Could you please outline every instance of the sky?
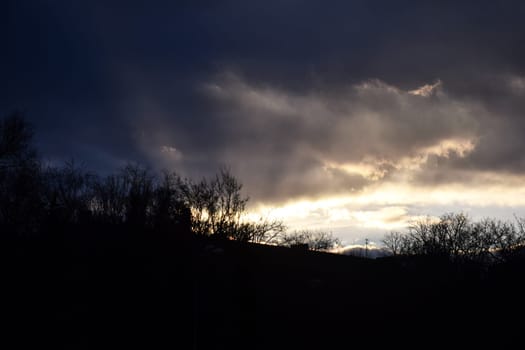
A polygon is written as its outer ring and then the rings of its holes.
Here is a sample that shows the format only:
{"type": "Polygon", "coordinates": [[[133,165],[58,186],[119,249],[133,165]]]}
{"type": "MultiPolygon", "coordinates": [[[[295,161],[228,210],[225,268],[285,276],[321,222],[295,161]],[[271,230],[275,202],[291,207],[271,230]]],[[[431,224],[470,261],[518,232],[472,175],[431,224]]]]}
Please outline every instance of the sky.
{"type": "Polygon", "coordinates": [[[36,129],[36,143],[43,158],[54,164],[73,158],[95,172],[109,173],[129,162],[139,162],[153,169],[168,169],[193,178],[210,176],[226,165],[243,184],[251,216],[283,220],[291,229],[330,230],[346,244],[358,244],[367,238],[376,243],[390,230],[402,231],[417,218],[461,211],[476,219],[489,217],[512,220],[515,215],[525,217],[525,3],[521,1],[256,1],[50,1],[6,0],[1,4],[0,115],[21,109],[36,129]]]}

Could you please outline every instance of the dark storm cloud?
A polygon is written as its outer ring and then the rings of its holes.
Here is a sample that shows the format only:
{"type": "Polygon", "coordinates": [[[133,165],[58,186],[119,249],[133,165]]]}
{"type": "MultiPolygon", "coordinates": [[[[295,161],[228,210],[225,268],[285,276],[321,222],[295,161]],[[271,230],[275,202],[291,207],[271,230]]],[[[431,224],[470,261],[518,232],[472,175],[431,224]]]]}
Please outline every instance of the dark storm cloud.
{"type": "Polygon", "coordinates": [[[158,1],[101,1],[71,2],[8,1],[3,16],[5,52],[0,58],[2,80],[0,110],[4,114],[21,107],[36,127],[39,145],[45,156],[60,159],[76,156],[98,171],[108,171],[128,160],[145,162],[155,167],[170,167],[192,176],[210,175],[221,165],[230,165],[254,197],[272,199],[319,195],[351,189],[356,191],[375,181],[390,179],[414,164],[422,169],[414,179],[426,184],[456,181],[460,173],[465,179],[479,171],[502,171],[519,175],[525,168],[523,156],[525,51],[524,5],[520,2],[436,1],[330,1],[258,1],[158,1]],[[472,141],[476,147],[465,153],[453,148],[444,153],[434,148],[446,141],[472,141]],[[429,96],[418,96],[408,92],[434,82],[443,81],[429,96]],[[343,168],[344,164],[359,164],[365,168],[343,168]]]}
{"type": "Polygon", "coordinates": [[[478,124],[477,130],[475,130],[476,140],[475,148],[465,157],[459,157],[454,154],[444,158],[435,157],[427,162],[418,176],[417,180],[421,183],[429,185],[447,183],[474,183],[477,175],[482,175],[493,182],[497,182],[497,175],[520,176],[525,174],[525,157],[523,151],[525,144],[523,137],[525,133],[525,76],[509,74],[486,76],[484,80],[478,79],[471,92],[467,94],[457,94],[456,99],[461,100],[467,106],[477,105],[477,110],[474,115],[478,124]]]}

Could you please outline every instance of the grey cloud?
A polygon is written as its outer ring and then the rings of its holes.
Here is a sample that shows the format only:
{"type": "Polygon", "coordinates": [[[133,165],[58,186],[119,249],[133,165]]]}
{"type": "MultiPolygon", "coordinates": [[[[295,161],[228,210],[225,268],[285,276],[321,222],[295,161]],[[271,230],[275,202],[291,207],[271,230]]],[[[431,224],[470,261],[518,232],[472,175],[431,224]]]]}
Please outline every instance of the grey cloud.
{"type": "Polygon", "coordinates": [[[237,137],[238,142],[243,142],[243,138],[254,139],[252,133],[263,132],[267,135],[271,135],[272,145],[280,150],[290,146],[299,144],[314,154],[321,153],[324,160],[357,161],[369,156],[380,158],[395,158],[433,144],[437,141],[446,137],[470,137],[476,132],[477,122],[469,107],[442,94],[428,98],[413,95],[377,80],[373,80],[330,94],[315,92],[305,95],[297,95],[292,92],[257,88],[243,82],[227,82],[219,89],[228,91],[223,95],[213,96],[221,101],[223,110],[218,112],[225,115],[225,123],[236,125],[234,131],[241,131],[237,137]]]}
{"type": "Polygon", "coordinates": [[[498,75],[492,74],[476,80],[471,92],[456,92],[457,98],[468,106],[475,106],[474,115],[478,126],[475,131],[476,137],[476,147],[465,157],[459,157],[453,154],[446,158],[432,159],[418,176],[417,180],[421,183],[430,185],[440,183],[476,183],[479,173],[488,173],[506,175],[525,175],[525,155],[523,151],[525,147],[525,140],[523,136],[525,132],[525,91],[522,84],[524,80],[521,75],[502,74],[498,75]]]}
{"type": "Polygon", "coordinates": [[[444,154],[428,154],[412,177],[415,182],[426,185],[475,182],[478,172],[498,172],[519,175],[525,170],[524,142],[525,126],[525,79],[520,76],[506,74],[494,75],[483,84],[478,80],[478,88],[467,94],[448,89],[446,81],[435,87],[435,91],[427,96],[419,96],[378,80],[370,80],[339,90],[326,92],[313,89],[307,93],[298,93],[268,86],[251,84],[236,76],[228,76],[211,87],[210,96],[220,106],[216,113],[230,126],[227,147],[232,162],[252,158],[261,159],[260,166],[251,167],[255,173],[271,162],[274,183],[270,185],[265,179],[248,172],[242,174],[247,178],[256,177],[263,188],[277,188],[284,197],[296,194],[310,195],[315,192],[322,193],[329,188],[334,192],[346,192],[351,188],[359,190],[372,182],[365,177],[346,173],[347,181],[329,181],[331,175],[324,169],[326,177],[316,175],[323,171],[323,165],[333,162],[337,164],[364,162],[371,162],[383,175],[383,180],[389,179],[399,170],[398,163],[405,158],[418,157],[422,151],[447,140],[466,140],[472,142],[473,148],[466,151],[451,148],[444,154]]]}
{"type": "Polygon", "coordinates": [[[377,179],[373,179],[358,171],[344,171],[343,165],[368,163],[387,179],[396,169],[397,162],[407,157],[417,157],[422,150],[449,139],[475,139],[479,131],[478,113],[483,110],[478,104],[454,99],[440,86],[429,96],[419,96],[378,80],[370,80],[338,90],[322,91],[313,88],[307,93],[276,88],[269,84],[252,83],[233,73],[226,73],[196,87],[208,107],[205,125],[196,121],[186,125],[173,121],[167,116],[156,123],[148,123],[163,135],[153,148],[158,154],[160,145],[169,145],[178,149],[185,155],[176,162],[165,161],[165,165],[170,165],[189,172],[210,173],[220,165],[226,164],[241,178],[250,194],[258,200],[281,200],[300,197],[316,197],[329,194],[357,192],[377,179]]]}

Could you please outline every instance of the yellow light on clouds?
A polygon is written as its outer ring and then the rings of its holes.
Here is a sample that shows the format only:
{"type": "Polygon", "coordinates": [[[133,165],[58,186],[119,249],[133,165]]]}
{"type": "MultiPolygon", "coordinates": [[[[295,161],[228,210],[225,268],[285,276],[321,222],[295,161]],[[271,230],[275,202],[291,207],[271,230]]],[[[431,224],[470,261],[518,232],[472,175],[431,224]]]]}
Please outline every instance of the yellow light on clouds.
{"type": "Polygon", "coordinates": [[[521,177],[497,175],[498,183],[492,183],[495,179],[495,174],[486,174],[471,184],[463,184],[428,187],[407,184],[391,183],[376,184],[365,189],[361,192],[317,199],[294,201],[275,206],[267,204],[260,204],[252,209],[251,213],[252,217],[264,217],[270,219],[282,220],[292,229],[334,229],[342,227],[371,228],[386,230],[401,229],[407,226],[411,221],[424,216],[428,213],[409,213],[409,207],[430,208],[434,206],[485,207],[493,206],[502,207],[525,207],[525,178],[521,177]]]}

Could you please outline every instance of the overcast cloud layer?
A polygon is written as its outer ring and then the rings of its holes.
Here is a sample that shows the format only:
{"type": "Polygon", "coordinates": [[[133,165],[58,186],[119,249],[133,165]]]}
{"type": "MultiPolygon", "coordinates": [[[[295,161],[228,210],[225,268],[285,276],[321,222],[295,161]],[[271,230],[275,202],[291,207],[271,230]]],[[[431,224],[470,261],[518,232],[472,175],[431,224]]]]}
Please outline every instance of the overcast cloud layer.
{"type": "Polygon", "coordinates": [[[8,1],[1,12],[3,52],[1,61],[0,113],[5,114],[21,108],[36,127],[38,144],[45,158],[55,162],[74,157],[84,161],[87,168],[107,173],[129,161],[138,161],[157,169],[167,168],[198,177],[212,174],[225,164],[242,180],[254,206],[279,206],[293,222],[308,221],[312,227],[332,227],[335,231],[397,228],[418,215],[477,207],[476,215],[508,215],[525,207],[515,194],[525,187],[525,7],[521,1],[490,2],[380,1],[283,1],[228,1],[124,2],[112,1],[8,1]],[[309,206],[294,207],[299,201],[309,201],[309,206]]]}

